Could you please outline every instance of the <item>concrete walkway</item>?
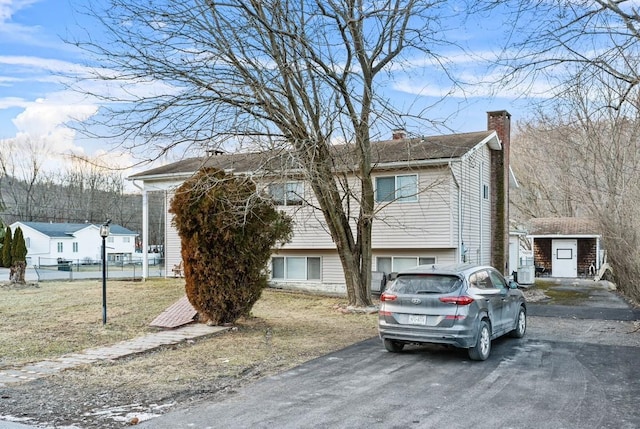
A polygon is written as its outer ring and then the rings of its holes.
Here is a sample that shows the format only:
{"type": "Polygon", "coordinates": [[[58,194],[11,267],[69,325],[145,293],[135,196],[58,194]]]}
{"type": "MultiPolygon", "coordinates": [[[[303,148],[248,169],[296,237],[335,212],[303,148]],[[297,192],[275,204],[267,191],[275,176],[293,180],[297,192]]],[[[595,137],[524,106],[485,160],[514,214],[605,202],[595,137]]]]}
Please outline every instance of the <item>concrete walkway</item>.
{"type": "MultiPolygon", "coordinates": [[[[210,326],[203,324],[190,324],[179,328],[156,332],[130,340],[125,341],[109,346],[87,349],[82,352],[66,355],[53,359],[30,364],[18,369],[0,369],[0,387],[5,387],[13,384],[27,382],[54,374],[63,370],[103,360],[114,360],[127,356],[152,350],[167,345],[177,344],[186,340],[200,338],[216,334],[230,329],[229,327],[217,326],[210,326]]],[[[3,422],[0,422],[1,429],[3,422]]]]}

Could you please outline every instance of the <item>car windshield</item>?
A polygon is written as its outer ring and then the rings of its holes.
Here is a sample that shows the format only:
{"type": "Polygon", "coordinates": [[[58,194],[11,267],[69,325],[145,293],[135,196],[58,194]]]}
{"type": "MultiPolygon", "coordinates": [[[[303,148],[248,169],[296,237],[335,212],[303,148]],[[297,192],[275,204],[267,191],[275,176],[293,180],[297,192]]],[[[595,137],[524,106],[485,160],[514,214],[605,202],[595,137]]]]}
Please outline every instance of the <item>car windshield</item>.
{"type": "Polygon", "coordinates": [[[404,294],[450,293],[458,288],[461,280],[459,277],[452,275],[426,274],[419,275],[414,274],[410,275],[399,275],[389,289],[397,293],[404,294]]]}

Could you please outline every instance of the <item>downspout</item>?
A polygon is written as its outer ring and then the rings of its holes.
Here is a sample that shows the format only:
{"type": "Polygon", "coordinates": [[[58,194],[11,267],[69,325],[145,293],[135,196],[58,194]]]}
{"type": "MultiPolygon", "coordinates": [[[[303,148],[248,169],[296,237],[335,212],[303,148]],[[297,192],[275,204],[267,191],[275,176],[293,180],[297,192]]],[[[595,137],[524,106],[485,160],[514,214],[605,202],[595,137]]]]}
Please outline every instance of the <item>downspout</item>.
{"type": "Polygon", "coordinates": [[[484,183],[483,179],[484,171],[484,161],[481,161],[479,171],[479,242],[480,260],[476,262],[480,264],[485,264],[484,255],[484,183]]]}
{"type": "Polygon", "coordinates": [[[148,194],[145,188],[138,185],[134,180],[132,182],[134,186],[142,191],[142,253],[143,257],[142,262],[142,280],[145,281],[148,277],[148,209],[148,194]]]}
{"type": "Polygon", "coordinates": [[[464,243],[462,237],[462,191],[459,180],[457,178],[453,169],[451,160],[448,164],[450,169],[453,179],[457,189],[457,237],[458,237],[457,241],[456,258],[458,263],[462,262],[463,254],[464,243]]]}

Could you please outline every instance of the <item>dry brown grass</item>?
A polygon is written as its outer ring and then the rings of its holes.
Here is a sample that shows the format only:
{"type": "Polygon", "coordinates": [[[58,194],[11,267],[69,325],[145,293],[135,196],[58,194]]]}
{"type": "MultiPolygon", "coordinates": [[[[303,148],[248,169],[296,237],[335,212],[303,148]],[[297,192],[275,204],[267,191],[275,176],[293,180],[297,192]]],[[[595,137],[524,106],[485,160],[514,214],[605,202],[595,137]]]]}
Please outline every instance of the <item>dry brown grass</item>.
{"type": "MultiPolygon", "coordinates": [[[[156,330],[147,324],[168,306],[184,295],[183,279],[157,279],[144,282],[109,281],[107,285],[107,325],[102,325],[102,285],[100,281],[54,282],[21,288],[0,287],[0,309],[2,328],[0,332],[0,366],[13,366],[42,360],[80,351],[87,348],[106,345],[133,338],[156,330]]],[[[327,352],[376,335],[376,315],[346,314],[339,310],[344,306],[345,299],[267,290],[253,308],[252,317],[239,320],[234,330],[218,337],[173,350],[165,350],[166,354],[176,353],[185,355],[168,357],[169,361],[185,361],[185,369],[190,354],[205,356],[209,364],[223,363],[226,368],[251,366],[261,359],[283,359],[287,367],[327,352]]],[[[163,353],[154,353],[153,367],[162,368],[163,353]]]]}
{"type": "MultiPolygon", "coordinates": [[[[210,400],[226,395],[257,379],[283,371],[304,362],[376,335],[377,314],[353,314],[344,311],[346,299],[265,289],[249,317],[238,320],[234,327],[221,334],[158,349],[114,361],[103,361],[69,369],[35,381],[0,389],[0,413],[27,418],[50,427],[119,428],[130,418],[129,411],[165,412],[197,401],[210,400]]],[[[155,330],[147,325],[163,310],[184,295],[184,279],[168,279],[142,283],[109,281],[108,286],[108,324],[102,326],[101,282],[43,283],[35,287],[15,289],[0,285],[0,369],[37,361],[133,338],[155,330]]]]}

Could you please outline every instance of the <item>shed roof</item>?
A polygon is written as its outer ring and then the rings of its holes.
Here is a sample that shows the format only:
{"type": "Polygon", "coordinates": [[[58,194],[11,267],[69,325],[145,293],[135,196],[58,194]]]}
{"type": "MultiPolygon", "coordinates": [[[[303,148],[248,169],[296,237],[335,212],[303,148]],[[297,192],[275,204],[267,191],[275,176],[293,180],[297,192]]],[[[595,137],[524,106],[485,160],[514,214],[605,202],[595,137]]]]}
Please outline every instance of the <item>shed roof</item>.
{"type": "Polygon", "coordinates": [[[581,236],[588,235],[592,236],[600,234],[597,224],[591,219],[587,218],[565,217],[550,217],[548,218],[534,218],[529,221],[528,235],[533,236],[581,236]]]}
{"type": "MultiPolygon", "coordinates": [[[[372,163],[379,166],[385,164],[440,160],[444,162],[462,157],[491,136],[495,131],[484,131],[405,139],[397,139],[373,142],[371,146],[372,163]]],[[[132,180],[155,177],[192,174],[204,167],[212,167],[224,170],[232,170],[239,173],[255,171],[278,171],[289,170],[297,167],[296,161],[292,158],[290,150],[247,153],[220,154],[205,157],[189,158],[132,175],[128,178],[132,180]]],[[[346,144],[333,146],[337,169],[351,168],[356,165],[355,146],[346,144]]],[[[493,148],[499,148],[498,144],[493,148]]]]}

